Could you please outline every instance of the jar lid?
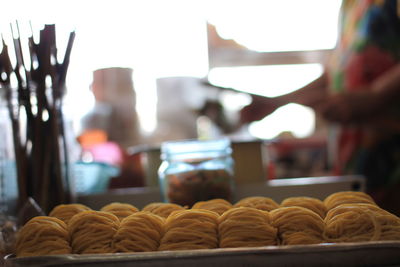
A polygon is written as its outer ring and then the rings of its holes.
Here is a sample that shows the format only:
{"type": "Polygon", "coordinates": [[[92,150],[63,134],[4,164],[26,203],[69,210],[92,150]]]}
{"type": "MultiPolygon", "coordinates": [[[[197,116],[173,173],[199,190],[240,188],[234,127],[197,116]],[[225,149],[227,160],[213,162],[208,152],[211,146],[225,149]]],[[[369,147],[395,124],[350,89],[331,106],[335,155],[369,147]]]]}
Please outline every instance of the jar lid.
{"type": "Polygon", "coordinates": [[[177,159],[190,158],[216,157],[231,155],[232,151],[231,144],[230,140],[225,138],[226,139],[206,140],[192,140],[174,141],[170,141],[162,143],[161,148],[161,158],[166,159],[172,156],[177,159]]]}

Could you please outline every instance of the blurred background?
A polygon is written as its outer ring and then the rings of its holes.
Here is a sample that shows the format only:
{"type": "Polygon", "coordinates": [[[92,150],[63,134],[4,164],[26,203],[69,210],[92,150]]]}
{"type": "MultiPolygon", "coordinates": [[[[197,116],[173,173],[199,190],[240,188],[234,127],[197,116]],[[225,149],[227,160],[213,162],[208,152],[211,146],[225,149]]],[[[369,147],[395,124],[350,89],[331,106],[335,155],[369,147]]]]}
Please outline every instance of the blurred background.
{"type": "MultiPolygon", "coordinates": [[[[76,31],[76,36],[67,77],[67,91],[64,102],[64,111],[71,135],[77,143],[73,154],[79,163],[95,162],[130,169],[128,176],[136,172],[148,175],[149,169],[143,170],[143,154],[138,164],[137,155],[146,153],[145,163],[150,165],[153,159],[148,156],[164,141],[198,138],[207,139],[229,136],[236,143],[251,147],[269,153],[262,157],[262,179],[281,178],[322,175],[326,169],[326,134],[324,125],[309,107],[289,103],[262,120],[244,126],[239,124],[238,112],[251,101],[250,94],[263,95],[272,97],[292,92],[321,75],[325,59],[336,44],[340,0],[275,1],[271,0],[205,1],[168,0],[164,1],[90,1],[24,1],[4,1],[0,25],[4,40],[12,47],[10,23],[18,21],[21,38],[35,34],[46,24],[56,24],[58,53],[63,56],[69,32],[76,31]]],[[[156,153],[152,174],[153,178],[124,181],[115,179],[109,186],[114,188],[154,184],[159,157],[156,153]]],[[[78,181],[84,190],[102,183],[78,181]]],[[[242,156],[234,155],[240,167],[242,156]]],[[[78,174],[88,169],[77,167],[78,174]]],[[[118,174],[111,168],[110,175],[118,174]]]]}
{"type": "MultiPolygon", "coordinates": [[[[67,77],[68,91],[66,109],[74,123],[76,133],[80,132],[80,118],[94,106],[94,98],[89,89],[92,79],[92,73],[95,69],[110,67],[126,67],[133,68],[135,88],[137,95],[137,108],[142,132],[145,136],[154,135],[154,131],[157,127],[156,108],[158,100],[156,86],[156,79],[163,77],[185,76],[203,78],[208,76],[210,81],[214,84],[263,95],[274,96],[293,91],[320,75],[325,52],[334,47],[336,41],[338,12],[341,0],[267,1],[124,1],[6,1],[3,14],[0,19],[2,32],[5,38],[11,22],[18,20],[23,34],[30,34],[25,27],[31,21],[33,28],[39,28],[45,23],[56,23],[60,47],[65,44],[69,31],[76,30],[77,37],[71,57],[70,70],[67,77]]],[[[250,127],[251,134],[261,138],[272,138],[284,131],[289,131],[299,138],[309,136],[315,131],[315,118],[310,109],[289,104],[266,121],[257,122],[250,127]]],[[[246,103],[245,96],[226,96],[226,109],[238,109],[246,103]]]]}

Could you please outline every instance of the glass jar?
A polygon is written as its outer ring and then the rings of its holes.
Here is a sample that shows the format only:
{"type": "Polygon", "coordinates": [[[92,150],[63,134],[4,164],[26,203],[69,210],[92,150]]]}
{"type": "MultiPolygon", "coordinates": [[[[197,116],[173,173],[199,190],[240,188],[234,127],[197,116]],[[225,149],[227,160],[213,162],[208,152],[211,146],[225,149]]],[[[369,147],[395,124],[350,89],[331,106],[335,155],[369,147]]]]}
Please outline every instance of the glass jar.
{"type": "Polygon", "coordinates": [[[216,198],[220,198],[232,201],[233,188],[234,184],[233,177],[233,164],[231,144],[228,139],[201,141],[195,140],[168,142],[163,143],[161,147],[161,156],[162,162],[158,172],[161,191],[164,201],[190,207],[197,202],[216,198]]]}

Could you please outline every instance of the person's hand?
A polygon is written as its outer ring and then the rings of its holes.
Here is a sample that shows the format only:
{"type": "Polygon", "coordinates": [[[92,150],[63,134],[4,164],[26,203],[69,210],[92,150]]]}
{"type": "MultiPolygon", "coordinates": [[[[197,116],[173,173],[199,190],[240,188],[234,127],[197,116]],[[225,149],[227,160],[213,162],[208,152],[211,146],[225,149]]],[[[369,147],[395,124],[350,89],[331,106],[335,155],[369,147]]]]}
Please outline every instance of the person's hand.
{"type": "Polygon", "coordinates": [[[353,123],[365,123],[376,118],[383,108],[381,99],[377,93],[369,91],[359,91],[357,92],[351,92],[334,95],[329,97],[315,108],[324,118],[330,121],[346,124],[353,123]]]}
{"type": "Polygon", "coordinates": [[[273,112],[279,107],[281,106],[279,102],[278,98],[272,98],[254,95],[252,95],[252,102],[248,105],[243,108],[240,112],[240,117],[242,125],[243,124],[249,123],[254,121],[258,121],[262,119],[273,112]]]}

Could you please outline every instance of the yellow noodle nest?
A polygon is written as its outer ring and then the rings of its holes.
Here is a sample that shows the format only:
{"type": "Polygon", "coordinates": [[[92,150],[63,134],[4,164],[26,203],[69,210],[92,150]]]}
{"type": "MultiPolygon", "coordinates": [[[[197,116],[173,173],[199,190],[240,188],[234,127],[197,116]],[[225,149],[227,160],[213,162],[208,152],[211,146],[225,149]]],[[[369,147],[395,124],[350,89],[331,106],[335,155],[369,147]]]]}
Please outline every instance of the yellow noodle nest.
{"type": "Polygon", "coordinates": [[[325,217],[325,222],[326,226],[324,232],[324,237],[327,242],[358,242],[384,240],[400,240],[400,218],[372,204],[357,203],[355,204],[346,204],[340,205],[330,210],[325,217]]]}
{"type": "Polygon", "coordinates": [[[226,211],[232,208],[232,204],[226,200],[224,199],[210,199],[212,200],[204,201],[200,201],[194,204],[192,208],[195,209],[204,209],[213,211],[221,215],[226,211]]]}
{"type": "Polygon", "coordinates": [[[290,197],[283,200],[280,205],[282,207],[289,207],[296,206],[306,208],[313,211],[318,214],[321,218],[324,218],[326,214],[326,208],[323,202],[319,199],[311,197],[290,197]]]}
{"type": "Polygon", "coordinates": [[[254,197],[247,197],[242,199],[236,203],[233,207],[250,207],[266,211],[270,211],[279,207],[279,204],[277,203],[272,199],[268,197],[256,196],[252,196],[254,197]]]}
{"type": "Polygon", "coordinates": [[[78,254],[103,253],[109,253],[113,252],[112,245],[113,237],[117,232],[120,223],[118,217],[109,212],[97,211],[83,211],[72,217],[69,223],[69,230],[71,241],[72,252],[78,254]]]}
{"type": "Polygon", "coordinates": [[[140,211],[131,204],[115,202],[105,206],[99,211],[92,210],[84,205],[78,204],[59,205],[52,210],[49,215],[36,217],[24,225],[17,234],[16,251],[17,257],[76,253],[74,254],[154,251],[204,249],[236,247],[252,247],[274,245],[301,245],[328,242],[336,243],[387,240],[400,240],[400,218],[378,207],[369,195],[361,192],[346,191],[331,194],[322,201],[311,197],[292,197],[284,199],[279,206],[272,198],[258,196],[243,198],[234,205],[223,199],[196,202],[191,209],[172,203],[150,203],[140,211]]]}
{"type": "Polygon", "coordinates": [[[209,210],[195,209],[175,211],[171,213],[166,220],[164,229],[166,230],[161,240],[159,250],[178,250],[201,249],[210,249],[218,247],[218,243],[217,224],[218,214],[209,210]]]}
{"type": "Polygon", "coordinates": [[[114,252],[138,252],[155,251],[158,249],[161,238],[163,234],[163,230],[165,219],[152,213],[145,211],[139,211],[125,218],[121,221],[120,226],[113,239],[113,244],[112,244],[114,252]]]}
{"type": "Polygon", "coordinates": [[[67,224],[68,224],[69,220],[76,214],[82,211],[88,210],[92,210],[90,208],[85,205],[76,203],[71,203],[73,204],[60,204],[53,208],[49,214],[49,216],[58,218],[59,219],[63,221],[67,224]]]}
{"type": "Polygon", "coordinates": [[[306,208],[294,206],[296,207],[282,207],[269,212],[272,219],[272,225],[278,229],[279,244],[284,245],[314,244],[323,243],[324,221],[318,214],[306,208]]]}
{"type": "Polygon", "coordinates": [[[39,216],[33,218],[24,225],[17,234],[16,247],[16,257],[41,256],[46,255],[67,254],[71,254],[71,248],[69,244],[69,238],[67,226],[63,221],[55,217],[43,216],[39,216]]]}
{"type": "Polygon", "coordinates": [[[173,211],[184,210],[185,210],[185,208],[177,204],[171,203],[155,202],[147,205],[141,210],[143,211],[147,211],[162,217],[165,218],[167,218],[173,211]]]}
{"type": "Polygon", "coordinates": [[[376,205],[373,199],[367,194],[363,192],[346,191],[342,191],[340,192],[334,193],[325,198],[325,200],[323,201],[325,205],[327,210],[333,209],[334,208],[342,204],[361,203],[373,204],[376,205]]]}
{"type": "Polygon", "coordinates": [[[121,220],[130,215],[136,212],[138,212],[138,209],[134,206],[130,204],[126,203],[115,202],[111,203],[102,207],[100,211],[109,212],[113,214],[119,218],[119,220],[121,220]]]}
{"type": "Polygon", "coordinates": [[[218,219],[219,225],[218,229],[219,231],[219,247],[223,248],[234,247],[252,247],[272,245],[277,245],[277,229],[271,225],[271,220],[268,212],[248,207],[239,207],[237,208],[233,208],[227,211],[218,219]]]}

